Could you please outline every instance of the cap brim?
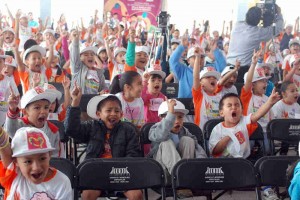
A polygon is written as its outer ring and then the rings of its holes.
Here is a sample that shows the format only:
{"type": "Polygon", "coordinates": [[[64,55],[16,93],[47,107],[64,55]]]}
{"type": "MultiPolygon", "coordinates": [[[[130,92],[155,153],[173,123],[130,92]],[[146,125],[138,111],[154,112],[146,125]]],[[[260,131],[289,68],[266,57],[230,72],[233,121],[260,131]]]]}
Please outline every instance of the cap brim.
{"type": "Polygon", "coordinates": [[[186,115],[190,112],[186,109],[174,109],[175,114],[177,112],[182,113],[186,115]]]}
{"type": "Polygon", "coordinates": [[[252,83],[260,80],[267,79],[267,80],[271,78],[271,76],[264,76],[266,77],[261,77],[257,79],[253,80],[252,79],[252,83]]]}
{"type": "Polygon", "coordinates": [[[25,63],[26,58],[29,53],[34,52],[39,52],[42,56],[43,58],[46,54],[46,52],[45,48],[42,47],[38,45],[35,45],[31,47],[26,50],[23,55],[23,62],[25,63]]]}
{"type": "Polygon", "coordinates": [[[103,100],[107,98],[109,96],[113,96],[112,94],[108,94],[106,95],[102,95],[96,96],[90,99],[90,101],[88,103],[87,108],[87,112],[88,116],[89,116],[94,119],[99,119],[99,117],[97,117],[96,113],[98,104],[103,100]]]}
{"type": "Polygon", "coordinates": [[[41,93],[37,95],[29,101],[28,102],[24,102],[23,98],[24,99],[29,97],[25,95],[27,94],[25,93],[26,94],[22,97],[21,102],[21,109],[23,109],[29,104],[36,101],[40,100],[45,99],[49,101],[51,103],[55,101],[56,97],[56,96],[52,94],[54,93],[48,92],[44,92],[42,93],[41,93]]]}
{"type": "Polygon", "coordinates": [[[37,154],[50,152],[55,150],[55,148],[46,148],[44,149],[39,149],[31,150],[24,152],[16,153],[12,155],[12,157],[16,157],[27,156],[37,154]]]}
{"type": "Polygon", "coordinates": [[[5,59],[10,56],[7,55],[0,55],[1,60],[2,59],[5,59]]]}
{"type": "Polygon", "coordinates": [[[80,53],[81,54],[88,51],[93,51],[95,55],[97,52],[97,47],[89,46],[91,47],[87,47],[81,50],[80,53]]]}
{"type": "Polygon", "coordinates": [[[216,71],[210,71],[206,72],[202,77],[199,78],[201,79],[207,77],[214,77],[218,80],[220,77],[220,73],[216,71]]]}
{"type": "Polygon", "coordinates": [[[151,71],[149,73],[150,75],[155,74],[160,75],[162,78],[163,80],[166,76],[166,73],[162,71],[156,70],[151,71]]]}
{"type": "Polygon", "coordinates": [[[56,97],[56,99],[60,100],[62,96],[62,93],[59,91],[55,89],[47,89],[44,91],[53,93],[56,97]]]}

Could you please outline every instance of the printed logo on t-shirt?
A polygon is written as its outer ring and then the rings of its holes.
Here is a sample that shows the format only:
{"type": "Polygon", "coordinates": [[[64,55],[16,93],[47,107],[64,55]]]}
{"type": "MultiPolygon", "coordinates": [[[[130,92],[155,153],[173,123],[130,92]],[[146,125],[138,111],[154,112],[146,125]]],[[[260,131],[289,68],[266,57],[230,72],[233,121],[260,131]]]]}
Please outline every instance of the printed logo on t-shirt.
{"type": "Polygon", "coordinates": [[[47,193],[43,192],[37,192],[35,193],[34,193],[32,198],[29,200],[55,200],[51,198],[50,198],[47,193]]]}
{"type": "Polygon", "coordinates": [[[4,88],[0,88],[0,101],[5,101],[5,95],[6,97],[5,93],[5,89],[4,88]]]}
{"type": "Polygon", "coordinates": [[[41,133],[37,132],[28,132],[27,135],[28,149],[31,150],[38,149],[42,149],[47,148],[47,146],[46,141],[44,137],[41,133]]]}
{"type": "Polygon", "coordinates": [[[125,109],[124,118],[127,120],[131,121],[135,120],[139,118],[140,109],[141,108],[137,106],[135,107],[126,106],[125,109]]]}
{"type": "Polygon", "coordinates": [[[219,107],[219,102],[215,100],[210,101],[212,102],[208,101],[206,101],[205,104],[206,108],[206,112],[208,119],[213,118],[217,118],[219,116],[219,112],[218,105],[219,107]]]}
{"type": "Polygon", "coordinates": [[[163,99],[161,98],[152,98],[154,99],[150,99],[150,101],[149,110],[154,111],[158,111],[159,106],[160,106],[163,101],[163,99]]]}
{"type": "Polygon", "coordinates": [[[235,135],[237,138],[240,144],[243,144],[245,142],[245,138],[243,133],[240,131],[236,133],[235,134],[235,135]]]}

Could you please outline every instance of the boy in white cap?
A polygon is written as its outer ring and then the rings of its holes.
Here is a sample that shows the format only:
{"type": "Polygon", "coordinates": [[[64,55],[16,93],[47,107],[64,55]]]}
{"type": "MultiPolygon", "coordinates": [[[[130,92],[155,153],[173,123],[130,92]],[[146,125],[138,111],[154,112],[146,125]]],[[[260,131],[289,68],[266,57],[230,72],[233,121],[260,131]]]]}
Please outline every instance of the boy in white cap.
{"type": "Polygon", "coordinates": [[[238,94],[236,86],[234,84],[236,83],[238,72],[238,70],[240,66],[240,62],[238,61],[236,61],[236,65],[234,66],[230,64],[224,68],[224,69],[221,74],[221,79],[218,83],[219,85],[223,85],[222,92],[222,96],[223,96],[228,93],[233,93],[238,94]],[[226,76],[226,78],[224,79],[222,78],[226,76]],[[225,80],[227,81],[224,81],[225,80]]]}
{"type": "Polygon", "coordinates": [[[146,70],[145,67],[147,66],[149,59],[149,48],[146,46],[136,46],[135,39],[136,34],[135,30],[131,28],[129,31],[129,39],[127,49],[126,58],[125,71],[134,71],[138,72],[142,77],[144,72],[146,70]]]}
{"type": "Polygon", "coordinates": [[[16,32],[16,36],[15,36],[18,41],[19,39],[19,46],[18,50],[21,51],[25,50],[24,49],[24,46],[25,42],[33,36],[33,32],[32,28],[28,26],[28,16],[24,13],[22,14],[21,10],[19,10],[16,15],[15,21],[16,29],[15,27],[16,32]]]}
{"type": "Polygon", "coordinates": [[[60,57],[59,53],[55,50],[52,51],[48,50],[46,54],[46,58],[47,60],[50,59],[51,59],[51,61],[50,63],[51,74],[49,73],[50,71],[50,70],[47,70],[47,71],[49,74],[47,74],[48,82],[56,82],[60,83],[62,82],[65,75],[59,63],[60,59],[60,57]],[[51,55],[53,52],[52,59],[51,58],[51,55]]]}
{"type": "Polygon", "coordinates": [[[70,52],[70,61],[72,78],[72,82],[71,87],[73,88],[76,82],[82,89],[82,94],[97,94],[108,89],[107,85],[105,83],[105,78],[102,70],[96,68],[95,57],[97,52],[97,48],[90,46],[86,46],[86,44],[81,44],[80,48],[79,34],[77,29],[72,32],[72,42],[70,52]]]}
{"type": "MultiPolygon", "coordinates": [[[[49,49],[51,45],[50,42],[51,44],[51,40],[55,40],[55,31],[49,28],[47,28],[43,33],[43,42],[41,42],[40,46],[41,46],[47,50],[49,50],[49,49]]],[[[53,49],[53,46],[52,47],[53,49]]]]}
{"type": "Polygon", "coordinates": [[[19,96],[19,92],[16,85],[13,76],[11,79],[7,74],[8,68],[12,68],[12,69],[16,67],[16,63],[12,57],[11,56],[1,55],[0,56],[0,103],[0,126],[3,126],[4,122],[5,122],[6,114],[8,110],[8,98],[10,94],[9,89],[7,88],[11,88],[17,96],[19,96]],[[3,61],[3,65],[1,64],[3,61]]]}
{"type": "Polygon", "coordinates": [[[64,147],[60,140],[59,133],[59,129],[53,124],[47,120],[49,112],[50,104],[57,98],[52,92],[48,91],[44,91],[43,88],[38,86],[26,92],[22,97],[21,102],[12,89],[10,89],[11,94],[8,99],[8,104],[9,108],[7,114],[5,123],[4,128],[11,138],[14,137],[17,130],[22,127],[34,127],[39,129],[45,132],[49,139],[51,144],[55,149],[52,155],[54,157],[65,157],[64,147]],[[19,101],[20,103],[20,107],[25,117],[20,117],[19,101]]]}
{"type": "Polygon", "coordinates": [[[296,39],[291,39],[289,42],[289,47],[290,53],[286,56],[285,57],[282,64],[283,76],[284,79],[285,77],[290,70],[291,70],[291,66],[290,63],[291,63],[290,59],[292,59],[292,56],[296,54],[299,54],[300,52],[300,41],[296,39]]]}
{"type": "MultiPolygon", "coordinates": [[[[71,91],[72,100],[71,107],[68,108],[67,115],[65,122],[66,134],[77,140],[78,142],[87,143],[86,159],[97,158],[103,158],[132,157],[137,157],[141,156],[140,148],[135,127],[130,123],[121,121],[122,116],[123,114],[120,100],[115,95],[105,94],[93,97],[88,103],[87,108],[87,114],[93,119],[85,122],[81,122],[80,117],[80,108],[79,106],[82,94],[80,88],[76,87],[71,91]]],[[[101,195],[101,191],[97,190],[84,190],[82,193],[82,199],[95,200],[101,195]]],[[[123,193],[130,200],[142,200],[142,190],[129,190],[123,193]]]]}
{"type": "Polygon", "coordinates": [[[5,194],[4,199],[58,199],[73,200],[73,194],[70,181],[68,177],[57,169],[50,167],[51,152],[55,150],[51,145],[47,135],[42,130],[31,127],[25,127],[18,129],[14,137],[12,138],[11,145],[9,143],[9,136],[0,126],[0,154],[1,158],[0,167],[0,184],[5,190],[5,194]]]}

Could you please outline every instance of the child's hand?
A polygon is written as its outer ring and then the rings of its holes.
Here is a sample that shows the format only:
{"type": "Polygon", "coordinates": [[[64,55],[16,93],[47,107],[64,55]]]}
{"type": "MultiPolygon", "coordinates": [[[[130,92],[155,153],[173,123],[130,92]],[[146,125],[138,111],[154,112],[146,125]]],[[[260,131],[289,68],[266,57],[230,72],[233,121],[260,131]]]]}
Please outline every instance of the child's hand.
{"type": "Polygon", "coordinates": [[[256,52],[256,51],[254,48],[252,59],[252,63],[255,64],[257,63],[259,58],[260,58],[261,50],[260,50],[256,52]]]}
{"type": "Polygon", "coordinates": [[[65,75],[62,82],[63,88],[68,90],[70,87],[70,79],[66,76],[65,75]]]}
{"type": "Polygon", "coordinates": [[[200,56],[204,54],[204,53],[203,49],[199,47],[195,47],[195,48],[194,52],[195,56],[200,56]]]}
{"type": "Polygon", "coordinates": [[[20,97],[15,95],[15,94],[11,86],[10,87],[10,96],[8,97],[8,101],[9,109],[14,112],[17,110],[19,102],[20,102],[20,97]]]}
{"type": "Polygon", "coordinates": [[[134,42],[135,42],[136,33],[135,29],[131,28],[129,31],[129,41],[133,43],[134,42]]]}
{"type": "Polygon", "coordinates": [[[235,66],[234,70],[237,71],[240,69],[241,62],[237,59],[236,60],[235,66]]]}
{"type": "Polygon", "coordinates": [[[273,88],[271,95],[269,97],[268,102],[272,105],[273,105],[281,99],[281,98],[278,92],[277,93],[275,88],[273,88]]]}
{"type": "Polygon", "coordinates": [[[19,9],[16,14],[16,19],[20,19],[20,17],[22,13],[23,12],[19,9]]]}
{"type": "Polygon", "coordinates": [[[175,113],[175,109],[174,108],[177,104],[176,105],[176,100],[174,99],[169,99],[168,101],[167,99],[168,111],[169,112],[173,114],[175,113]]]}
{"type": "Polygon", "coordinates": [[[72,33],[73,41],[79,41],[79,34],[78,29],[74,30],[73,31],[72,33]]]}
{"type": "Polygon", "coordinates": [[[146,81],[148,81],[150,77],[150,74],[148,72],[144,72],[143,76],[143,80],[146,81]]]}
{"type": "Polygon", "coordinates": [[[72,102],[71,105],[73,107],[77,107],[79,106],[82,94],[81,88],[79,87],[78,86],[76,81],[75,84],[75,85],[71,93],[72,102]]]}

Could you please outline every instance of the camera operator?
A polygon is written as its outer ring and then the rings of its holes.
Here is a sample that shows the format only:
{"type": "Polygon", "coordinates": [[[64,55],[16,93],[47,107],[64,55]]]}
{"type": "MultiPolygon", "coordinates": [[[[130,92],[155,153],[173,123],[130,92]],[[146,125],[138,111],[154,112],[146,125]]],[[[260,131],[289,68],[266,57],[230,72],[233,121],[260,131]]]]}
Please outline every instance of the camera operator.
{"type": "MultiPolygon", "coordinates": [[[[254,49],[258,50],[261,42],[265,41],[269,41],[272,37],[274,33],[273,32],[273,28],[270,22],[270,17],[264,15],[264,19],[266,16],[266,20],[263,21],[268,21],[268,26],[264,25],[264,27],[258,26],[260,22],[263,15],[262,13],[262,9],[258,7],[251,7],[246,14],[246,20],[242,22],[237,22],[232,32],[229,47],[229,51],[227,57],[227,63],[234,65],[237,59],[241,62],[241,66],[238,75],[237,82],[243,83],[244,81],[243,79],[244,75],[248,70],[251,63],[251,58],[253,54],[254,49]]],[[[276,4],[275,19],[276,24],[275,29],[275,35],[278,35],[282,31],[283,27],[283,18],[281,13],[281,9],[276,4]]]]}

